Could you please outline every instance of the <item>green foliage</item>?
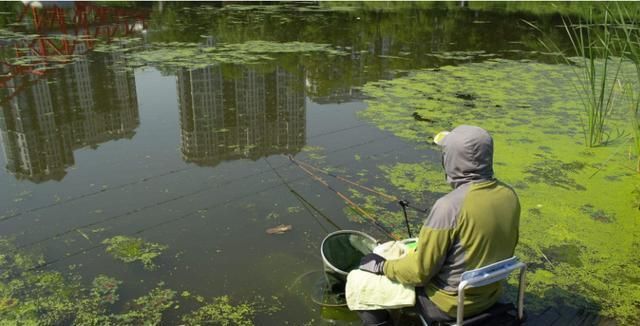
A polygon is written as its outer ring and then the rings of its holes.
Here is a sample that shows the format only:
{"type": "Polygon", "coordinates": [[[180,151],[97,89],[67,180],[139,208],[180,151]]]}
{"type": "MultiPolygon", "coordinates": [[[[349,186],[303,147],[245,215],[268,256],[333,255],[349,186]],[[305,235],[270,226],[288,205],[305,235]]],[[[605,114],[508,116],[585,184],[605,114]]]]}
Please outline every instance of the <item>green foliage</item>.
{"type": "MultiPolygon", "coordinates": [[[[512,13],[524,13],[538,16],[557,15],[577,17],[583,19],[591,17],[598,19],[602,19],[607,12],[606,7],[608,2],[598,1],[556,1],[552,2],[540,1],[507,1],[501,2],[474,1],[469,3],[469,8],[473,10],[488,11],[494,11],[512,13]]],[[[640,7],[637,3],[633,3],[628,7],[636,12],[634,12],[635,17],[640,17],[640,7]]]]}
{"type": "Polygon", "coordinates": [[[168,247],[165,245],[150,242],[146,242],[142,239],[125,236],[116,236],[111,238],[105,239],[102,243],[107,245],[106,251],[111,254],[115,258],[121,260],[127,263],[138,261],[142,262],[145,268],[145,269],[152,270],[156,268],[156,266],[153,261],[157,257],[161,255],[168,247]]]}

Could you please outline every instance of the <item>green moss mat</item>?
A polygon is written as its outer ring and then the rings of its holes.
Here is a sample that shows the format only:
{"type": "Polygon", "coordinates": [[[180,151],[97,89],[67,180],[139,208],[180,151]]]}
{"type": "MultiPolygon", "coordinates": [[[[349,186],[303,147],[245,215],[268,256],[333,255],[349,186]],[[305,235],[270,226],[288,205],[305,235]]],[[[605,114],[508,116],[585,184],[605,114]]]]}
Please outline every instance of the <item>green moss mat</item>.
{"type": "MultiPolygon", "coordinates": [[[[636,275],[640,275],[640,260],[637,256],[640,212],[634,191],[640,182],[640,177],[634,170],[636,156],[631,152],[630,125],[624,101],[619,100],[609,125],[610,141],[605,147],[585,148],[580,118],[583,108],[574,88],[575,74],[568,66],[496,59],[483,62],[415,72],[406,77],[366,84],[362,89],[369,97],[367,109],[361,112],[362,117],[402,138],[423,144],[439,131],[448,130],[460,124],[478,125],[490,131],[495,141],[495,169],[497,177],[515,187],[522,202],[521,238],[517,253],[530,266],[528,291],[529,309],[539,309],[559,302],[600,310],[603,315],[628,323],[637,321],[640,290],[636,275]]],[[[437,162],[416,164],[399,164],[380,167],[392,184],[401,190],[415,193],[420,191],[441,192],[442,174],[437,172],[437,162]]]]}

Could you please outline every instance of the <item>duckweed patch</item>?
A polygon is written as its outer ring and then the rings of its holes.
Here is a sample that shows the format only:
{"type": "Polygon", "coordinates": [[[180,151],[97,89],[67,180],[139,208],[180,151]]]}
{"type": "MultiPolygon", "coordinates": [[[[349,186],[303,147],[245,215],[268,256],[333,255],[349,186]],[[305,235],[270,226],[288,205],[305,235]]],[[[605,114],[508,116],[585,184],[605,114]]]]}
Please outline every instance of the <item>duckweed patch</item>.
{"type": "Polygon", "coordinates": [[[176,302],[174,299],[176,291],[164,288],[164,284],[161,283],[146,295],[133,300],[129,305],[129,311],[123,314],[114,316],[115,324],[126,325],[157,325],[161,323],[163,312],[173,306],[176,302]]]}
{"type": "Polygon", "coordinates": [[[543,183],[552,186],[566,189],[585,190],[585,187],[577,183],[569,174],[572,174],[583,169],[585,165],[583,162],[575,161],[567,163],[557,159],[550,158],[544,155],[536,154],[542,159],[535,162],[525,168],[524,173],[526,181],[536,183],[543,183]]]}
{"type": "Polygon", "coordinates": [[[636,209],[640,210],[640,186],[636,186],[636,187],[632,192],[632,207],[636,209]]]}
{"type": "Polygon", "coordinates": [[[126,263],[129,263],[139,261],[143,263],[145,269],[152,270],[156,268],[156,266],[153,260],[162,254],[162,252],[168,248],[167,246],[158,243],[146,242],[142,239],[125,236],[116,236],[111,238],[105,239],[102,243],[107,245],[106,251],[112,255],[113,257],[126,263]]]}
{"type": "Polygon", "coordinates": [[[272,313],[278,311],[279,307],[275,305],[265,305],[263,299],[259,297],[254,301],[245,301],[234,304],[229,296],[213,297],[209,302],[205,301],[205,305],[190,313],[182,317],[182,321],[187,325],[226,325],[249,326],[254,325],[254,320],[256,313],[260,312],[265,313],[272,313]]]}
{"type": "Polygon", "coordinates": [[[585,214],[587,215],[594,220],[597,221],[604,223],[611,223],[615,221],[615,215],[613,214],[607,213],[601,209],[596,209],[593,205],[589,204],[586,204],[581,207],[581,211],[585,214]]]}
{"type": "Polygon", "coordinates": [[[187,325],[253,325],[253,320],[257,314],[270,314],[280,310],[281,304],[276,296],[268,300],[260,297],[234,304],[229,296],[221,296],[208,301],[201,296],[184,290],[179,298],[176,291],[167,288],[162,281],[145,294],[127,302],[120,304],[119,290],[124,283],[108,275],[97,275],[88,287],[84,287],[81,278],[70,265],[70,271],[63,273],[53,270],[39,270],[37,266],[42,264],[43,256],[38,253],[18,250],[10,239],[0,237],[0,325],[75,325],[92,326],[115,325],[131,326],[146,325],[161,325],[166,322],[165,315],[169,310],[178,307],[179,299],[195,301],[196,309],[186,313],[179,318],[187,325]]]}
{"type": "MultiPolygon", "coordinates": [[[[423,144],[439,131],[448,130],[460,124],[479,125],[493,134],[495,144],[494,169],[498,178],[516,187],[522,206],[520,241],[516,254],[533,268],[528,275],[528,309],[543,310],[551,304],[570,305],[598,312],[623,324],[638,324],[639,316],[637,304],[640,300],[640,289],[629,282],[627,275],[640,275],[640,266],[629,263],[637,260],[637,253],[631,248],[640,229],[637,222],[640,205],[640,177],[633,172],[635,168],[634,158],[618,154],[626,151],[625,136],[618,141],[586,151],[580,122],[581,100],[575,96],[572,80],[575,76],[570,68],[564,65],[551,65],[525,61],[493,59],[482,62],[415,71],[403,77],[367,83],[363,88],[369,107],[360,112],[361,117],[407,141],[423,144]],[[414,113],[433,121],[429,122],[415,120],[414,113]]],[[[401,173],[404,163],[399,163],[395,172],[392,166],[381,170],[397,190],[420,192],[420,187],[443,180],[442,174],[415,167],[401,173]]],[[[615,108],[610,118],[607,132],[624,131],[630,136],[627,110],[615,108]]],[[[402,223],[397,223],[394,228],[401,233],[402,223]]]]}
{"type": "MultiPolygon", "coordinates": [[[[346,52],[335,49],[330,45],[305,42],[277,42],[257,40],[242,43],[224,44],[213,46],[206,46],[196,43],[170,42],[161,42],[153,43],[142,51],[125,52],[121,64],[131,67],[137,67],[151,65],[161,67],[196,69],[203,68],[217,64],[254,64],[275,59],[274,55],[279,54],[308,53],[321,53],[327,55],[346,55],[346,52]]],[[[111,49],[102,46],[101,51],[111,49]]]]}
{"type": "Polygon", "coordinates": [[[384,165],[377,167],[382,171],[389,182],[395,187],[411,194],[417,198],[421,198],[423,192],[428,191],[434,193],[446,193],[451,191],[451,186],[446,182],[444,172],[441,167],[438,167],[429,162],[422,163],[398,163],[391,165],[384,165]]]}

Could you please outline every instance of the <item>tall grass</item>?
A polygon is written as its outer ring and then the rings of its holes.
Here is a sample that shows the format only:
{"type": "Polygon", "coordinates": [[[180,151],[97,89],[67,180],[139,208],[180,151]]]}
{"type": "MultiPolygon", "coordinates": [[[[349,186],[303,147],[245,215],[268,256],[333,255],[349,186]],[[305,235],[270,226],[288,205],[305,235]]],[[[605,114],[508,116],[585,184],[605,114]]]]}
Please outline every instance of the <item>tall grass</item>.
{"type": "Polygon", "coordinates": [[[637,10],[631,11],[627,5],[618,3],[610,9],[612,17],[614,17],[619,46],[622,50],[623,55],[633,63],[635,67],[635,75],[631,78],[635,80],[626,80],[625,93],[627,97],[627,102],[629,106],[629,111],[633,140],[633,151],[636,156],[636,171],[640,174],[640,22],[637,17],[637,10]]]}
{"type": "MultiPolygon", "coordinates": [[[[560,58],[573,69],[577,82],[573,82],[577,93],[582,102],[583,112],[580,118],[584,136],[584,144],[589,147],[594,147],[606,144],[609,139],[607,123],[614,109],[614,105],[619,94],[618,80],[624,60],[623,56],[615,55],[620,52],[617,34],[611,30],[611,15],[608,9],[598,16],[602,18],[596,20],[593,9],[589,9],[588,13],[583,15],[576,24],[568,17],[563,17],[563,27],[570,41],[572,48],[568,51],[563,51],[555,43],[541,40],[542,45],[550,51],[560,54],[560,58]]],[[[525,22],[531,26],[542,33],[541,29],[529,22],[525,22]]]]}
{"type": "Polygon", "coordinates": [[[572,66],[578,78],[576,88],[581,95],[581,99],[583,103],[584,115],[581,117],[585,143],[589,148],[605,144],[608,139],[606,131],[607,121],[613,111],[617,95],[616,86],[624,60],[622,56],[614,56],[618,39],[615,33],[611,31],[611,20],[609,12],[605,12],[603,22],[595,22],[591,10],[587,21],[574,24],[569,18],[563,18],[564,28],[570,40],[577,58],[566,58],[576,64],[572,66]]]}

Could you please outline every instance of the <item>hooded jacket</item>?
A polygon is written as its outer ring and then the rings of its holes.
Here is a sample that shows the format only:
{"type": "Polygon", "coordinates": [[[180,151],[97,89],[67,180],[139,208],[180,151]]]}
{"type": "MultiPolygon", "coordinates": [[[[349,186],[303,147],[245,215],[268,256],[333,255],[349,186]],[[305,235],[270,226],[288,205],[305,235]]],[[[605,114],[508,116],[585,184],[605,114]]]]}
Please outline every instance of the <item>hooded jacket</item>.
{"type": "MultiPolygon", "coordinates": [[[[443,163],[449,184],[454,188],[451,192],[437,200],[433,206],[420,231],[417,248],[401,259],[387,261],[384,265],[384,272],[387,277],[400,283],[424,286],[426,294],[433,303],[450,316],[455,316],[457,305],[457,287],[463,272],[482,267],[513,256],[518,239],[520,208],[519,200],[513,189],[493,177],[493,142],[491,136],[482,128],[462,125],[454,129],[439,142],[443,149],[443,163]]],[[[465,316],[470,316],[480,313],[494,304],[502,293],[500,283],[466,290],[465,299],[465,316]]]]}

